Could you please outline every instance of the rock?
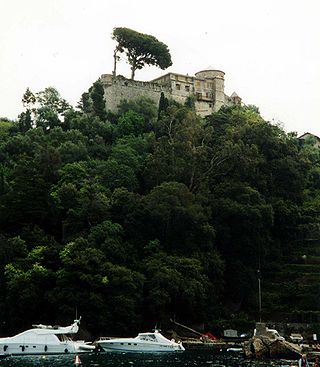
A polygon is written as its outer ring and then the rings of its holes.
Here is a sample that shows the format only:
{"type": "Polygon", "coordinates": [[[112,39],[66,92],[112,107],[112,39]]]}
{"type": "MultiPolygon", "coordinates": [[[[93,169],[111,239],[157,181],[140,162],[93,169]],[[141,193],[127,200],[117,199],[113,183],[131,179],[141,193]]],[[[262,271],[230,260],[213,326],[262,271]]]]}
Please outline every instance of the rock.
{"type": "Polygon", "coordinates": [[[255,358],[259,359],[268,358],[269,356],[269,346],[265,343],[264,342],[262,338],[253,338],[252,344],[253,344],[254,351],[255,355],[255,358]]]}
{"type": "Polygon", "coordinates": [[[294,346],[290,343],[283,341],[275,340],[270,346],[270,358],[275,358],[292,359],[296,359],[300,358],[301,354],[301,348],[297,346],[294,346]]]}
{"type": "Polygon", "coordinates": [[[285,341],[275,340],[265,337],[259,336],[261,337],[254,337],[244,344],[244,353],[247,358],[254,358],[261,359],[272,358],[295,359],[300,358],[301,354],[301,348],[285,341]]]}
{"type": "Polygon", "coordinates": [[[244,354],[246,358],[254,358],[254,351],[253,346],[251,342],[252,341],[245,341],[244,344],[244,349],[243,347],[244,354]]]}

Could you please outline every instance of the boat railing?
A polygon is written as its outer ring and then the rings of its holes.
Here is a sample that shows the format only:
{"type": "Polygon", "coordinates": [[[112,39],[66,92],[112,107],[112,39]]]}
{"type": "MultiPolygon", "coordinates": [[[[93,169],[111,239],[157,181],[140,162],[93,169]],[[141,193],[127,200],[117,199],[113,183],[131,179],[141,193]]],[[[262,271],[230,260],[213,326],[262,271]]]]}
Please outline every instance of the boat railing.
{"type": "Polygon", "coordinates": [[[43,329],[51,329],[49,330],[53,329],[55,330],[61,328],[61,326],[57,325],[52,325],[36,324],[32,324],[33,329],[34,328],[43,329]]]}

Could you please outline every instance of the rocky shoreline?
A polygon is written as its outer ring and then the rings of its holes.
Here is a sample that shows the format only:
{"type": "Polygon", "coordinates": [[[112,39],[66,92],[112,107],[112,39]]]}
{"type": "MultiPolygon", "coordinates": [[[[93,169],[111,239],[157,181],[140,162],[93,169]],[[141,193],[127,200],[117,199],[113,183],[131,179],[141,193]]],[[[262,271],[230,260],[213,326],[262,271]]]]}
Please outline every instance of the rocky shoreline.
{"type": "Polygon", "coordinates": [[[277,340],[273,340],[267,337],[260,336],[258,337],[254,337],[248,341],[244,343],[244,354],[247,358],[262,359],[274,358],[277,359],[279,358],[284,359],[296,359],[300,358],[302,351],[302,347],[295,344],[290,343],[286,341],[277,340]]]}

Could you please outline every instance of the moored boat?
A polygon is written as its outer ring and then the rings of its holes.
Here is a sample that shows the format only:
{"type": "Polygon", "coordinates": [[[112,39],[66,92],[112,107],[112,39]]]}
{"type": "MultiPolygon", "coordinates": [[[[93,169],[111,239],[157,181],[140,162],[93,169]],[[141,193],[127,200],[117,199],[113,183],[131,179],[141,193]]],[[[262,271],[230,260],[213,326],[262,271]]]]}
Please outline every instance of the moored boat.
{"type": "Polygon", "coordinates": [[[38,324],[40,325],[33,325],[34,328],[25,331],[11,337],[0,338],[0,353],[5,356],[10,355],[33,355],[52,354],[83,353],[95,350],[95,346],[91,345],[83,341],[74,341],[67,335],[76,334],[79,329],[80,320],[74,320],[74,323],[66,327],[46,325],[38,324]]]}
{"type": "Polygon", "coordinates": [[[143,333],[139,333],[137,337],[131,338],[101,338],[95,342],[100,347],[105,351],[115,351],[138,352],[171,352],[184,351],[185,349],[181,342],[175,342],[174,340],[170,340],[164,337],[159,331],[158,329],[153,332],[143,333]]]}

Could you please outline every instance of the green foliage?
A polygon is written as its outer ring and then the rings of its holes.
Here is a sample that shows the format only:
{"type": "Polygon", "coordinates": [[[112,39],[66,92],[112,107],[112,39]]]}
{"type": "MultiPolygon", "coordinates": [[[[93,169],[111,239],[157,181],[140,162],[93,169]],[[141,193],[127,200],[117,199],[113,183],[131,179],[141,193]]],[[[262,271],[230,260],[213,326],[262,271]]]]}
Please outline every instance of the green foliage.
{"type": "Polygon", "coordinates": [[[157,112],[156,110],[156,106],[153,100],[150,99],[143,96],[130,101],[124,100],[121,101],[118,107],[118,113],[120,116],[128,112],[132,112],[132,111],[138,114],[144,118],[145,123],[151,125],[154,121],[156,117],[157,112]]]}
{"type": "Polygon", "coordinates": [[[107,116],[106,112],[104,94],[104,89],[102,84],[99,79],[89,88],[88,92],[83,93],[80,100],[78,104],[78,108],[84,113],[93,116],[97,117],[101,121],[105,121],[107,116]]]}
{"type": "Polygon", "coordinates": [[[214,234],[214,230],[207,222],[208,218],[206,210],[196,201],[195,197],[188,189],[185,185],[177,182],[167,182],[153,189],[145,198],[146,215],[145,222],[147,226],[145,233],[146,236],[151,228],[150,238],[153,235],[166,245],[167,251],[176,253],[189,254],[206,249],[212,248],[214,234]]]}
{"type": "Polygon", "coordinates": [[[257,269],[261,270],[263,295],[263,317],[293,320],[306,311],[319,312],[316,296],[318,291],[320,254],[319,246],[320,178],[320,154],[314,140],[300,142],[294,134],[287,134],[279,127],[264,121],[255,107],[226,107],[203,120],[194,113],[191,99],[186,107],[170,102],[162,96],[159,108],[147,98],[121,102],[118,115],[113,116],[112,122],[106,121],[101,84],[97,81],[83,97],[80,111],[73,110],[52,87],[36,94],[27,89],[23,99],[25,110],[16,122],[0,119],[0,281],[0,332],[12,334],[34,322],[53,323],[70,323],[76,309],[82,314],[88,329],[93,335],[134,333],[143,328],[149,328],[159,321],[166,325],[173,316],[185,323],[202,323],[219,329],[224,325],[249,325],[258,316],[257,269]]]}
{"type": "Polygon", "coordinates": [[[101,120],[105,120],[106,118],[105,104],[104,95],[104,91],[102,83],[98,80],[93,85],[89,90],[89,92],[92,102],[92,106],[94,114],[100,118],[101,120]]]}
{"type": "Polygon", "coordinates": [[[179,317],[190,322],[195,322],[199,317],[204,320],[206,316],[205,310],[210,302],[216,301],[213,290],[210,286],[210,282],[204,271],[202,264],[198,259],[174,256],[167,256],[164,252],[159,252],[150,255],[146,258],[144,266],[147,280],[146,283],[146,314],[149,315],[150,321],[156,318],[161,321],[165,321],[168,314],[180,315],[179,317]]]}
{"type": "Polygon", "coordinates": [[[31,91],[28,87],[27,89],[23,96],[22,100],[23,106],[27,108],[28,109],[32,109],[32,108],[36,102],[36,97],[31,91]]]}
{"type": "MultiPolygon", "coordinates": [[[[32,318],[36,314],[45,320],[46,314],[45,309],[48,295],[48,291],[54,283],[54,274],[52,270],[46,267],[46,262],[48,257],[47,248],[43,246],[32,249],[26,256],[26,251],[19,253],[18,257],[13,258],[11,262],[7,263],[4,270],[4,274],[6,281],[6,303],[9,305],[15,304],[16,308],[8,307],[8,311],[7,318],[8,326],[13,327],[17,323],[26,328],[28,324],[28,319],[32,318]]],[[[14,238],[10,240],[12,245],[17,246],[23,249],[24,243],[18,238],[14,238]]]]}
{"type": "Polygon", "coordinates": [[[21,132],[25,132],[32,128],[33,122],[33,121],[30,109],[25,112],[23,112],[18,116],[19,122],[19,129],[21,132]]]}
{"type": "Polygon", "coordinates": [[[174,181],[183,182],[192,191],[198,191],[206,182],[211,168],[210,166],[214,160],[210,160],[210,147],[206,144],[212,133],[212,128],[205,125],[202,119],[193,112],[183,107],[171,106],[167,110],[162,119],[157,122],[155,128],[158,138],[155,147],[155,152],[148,162],[147,167],[148,176],[147,179],[152,186],[156,185],[166,181],[174,181]]]}
{"type": "Polygon", "coordinates": [[[69,105],[66,101],[67,100],[62,99],[58,91],[53,87],[48,87],[44,89],[44,91],[37,92],[36,101],[41,105],[39,106],[43,108],[46,107],[59,114],[64,112],[71,107],[69,105]]]}
{"type": "Polygon", "coordinates": [[[169,105],[169,102],[167,98],[165,97],[163,92],[161,92],[159,103],[158,110],[158,120],[160,120],[162,111],[163,112],[167,112],[166,111],[169,105]]]}
{"type": "Polygon", "coordinates": [[[108,296],[106,302],[106,306],[108,310],[108,314],[104,321],[107,330],[111,330],[118,335],[122,335],[129,332],[130,328],[136,328],[141,322],[142,315],[141,312],[143,297],[144,276],[140,273],[122,266],[107,264],[107,275],[109,282],[108,281],[106,292],[108,296]]]}
{"type": "Polygon", "coordinates": [[[118,43],[115,50],[115,54],[118,52],[123,53],[124,51],[131,67],[131,79],[134,79],[135,71],[141,69],[146,65],[155,65],[163,69],[165,69],[172,65],[171,56],[168,47],[163,43],[157,40],[154,36],[143,34],[128,28],[114,28],[112,35],[112,38],[118,43]]]}
{"type": "Polygon", "coordinates": [[[3,142],[9,137],[10,131],[10,130],[13,126],[13,122],[9,121],[10,120],[2,119],[0,117],[0,141],[3,142]]]}
{"type": "Polygon", "coordinates": [[[185,106],[193,110],[195,110],[195,97],[193,96],[188,96],[185,102],[185,106]]]}
{"type": "Polygon", "coordinates": [[[117,137],[121,137],[127,135],[139,135],[146,131],[147,126],[146,125],[145,121],[141,115],[135,112],[130,110],[130,111],[124,113],[118,120],[116,129],[116,133],[117,137]]]}

